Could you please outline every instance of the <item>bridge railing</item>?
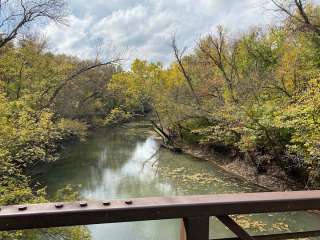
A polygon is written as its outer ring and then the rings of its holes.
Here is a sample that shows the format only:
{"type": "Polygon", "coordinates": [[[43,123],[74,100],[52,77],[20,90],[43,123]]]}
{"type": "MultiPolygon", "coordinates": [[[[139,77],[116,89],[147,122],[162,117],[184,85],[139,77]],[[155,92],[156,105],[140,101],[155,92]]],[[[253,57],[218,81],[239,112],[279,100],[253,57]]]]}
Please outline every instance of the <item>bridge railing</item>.
{"type": "Polygon", "coordinates": [[[301,191],[297,192],[276,192],[254,193],[224,194],[200,196],[168,197],[136,198],[138,199],[107,201],[89,201],[65,203],[54,203],[23,205],[2,206],[0,210],[0,231],[69,226],[124,222],[153,220],[182,218],[184,227],[181,233],[181,239],[194,240],[209,240],[209,218],[214,215],[238,237],[220,240],[231,240],[235,239],[248,240],[257,239],[261,240],[284,239],[293,239],[309,237],[320,236],[320,231],[313,231],[256,236],[251,236],[236,223],[230,216],[236,214],[246,214],[276,212],[284,212],[310,210],[320,210],[320,191],[301,191]]]}

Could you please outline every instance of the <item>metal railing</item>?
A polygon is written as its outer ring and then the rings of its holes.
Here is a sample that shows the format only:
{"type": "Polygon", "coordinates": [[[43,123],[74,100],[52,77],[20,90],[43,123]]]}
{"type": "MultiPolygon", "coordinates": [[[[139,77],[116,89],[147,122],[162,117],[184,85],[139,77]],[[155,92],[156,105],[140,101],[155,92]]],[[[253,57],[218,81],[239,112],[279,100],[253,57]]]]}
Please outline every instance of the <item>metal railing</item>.
{"type": "Polygon", "coordinates": [[[225,194],[201,196],[167,197],[139,198],[128,200],[75,202],[69,203],[54,203],[23,205],[2,206],[0,212],[0,231],[68,226],[109,223],[182,218],[184,225],[183,231],[181,231],[181,239],[194,240],[209,240],[209,218],[214,215],[238,237],[234,238],[220,239],[223,240],[231,240],[235,239],[248,240],[257,239],[261,240],[284,239],[294,239],[298,238],[320,236],[320,231],[313,231],[256,236],[251,236],[236,223],[229,215],[240,214],[269,213],[267,212],[284,212],[310,210],[320,210],[320,191],[301,191],[297,192],[276,192],[254,193],[225,194]]]}

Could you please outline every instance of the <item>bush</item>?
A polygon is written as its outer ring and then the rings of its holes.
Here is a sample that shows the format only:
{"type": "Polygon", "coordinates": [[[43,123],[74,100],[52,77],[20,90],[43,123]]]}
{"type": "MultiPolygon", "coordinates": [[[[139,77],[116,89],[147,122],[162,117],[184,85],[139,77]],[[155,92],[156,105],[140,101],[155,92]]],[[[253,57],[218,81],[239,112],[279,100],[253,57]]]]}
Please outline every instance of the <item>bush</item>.
{"type": "Polygon", "coordinates": [[[115,108],[111,110],[111,111],[107,116],[104,121],[105,125],[106,126],[123,123],[127,121],[132,118],[132,114],[125,111],[120,108],[115,108]]]}

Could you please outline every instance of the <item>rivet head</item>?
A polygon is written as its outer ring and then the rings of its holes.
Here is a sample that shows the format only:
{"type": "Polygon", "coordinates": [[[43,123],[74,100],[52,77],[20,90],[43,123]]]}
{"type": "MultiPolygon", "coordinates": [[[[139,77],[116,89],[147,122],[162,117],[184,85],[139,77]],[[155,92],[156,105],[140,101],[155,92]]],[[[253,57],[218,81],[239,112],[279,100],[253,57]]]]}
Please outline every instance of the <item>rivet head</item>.
{"type": "Polygon", "coordinates": [[[132,200],[127,200],[126,199],[125,204],[130,205],[133,203],[132,200]]]}
{"type": "Polygon", "coordinates": [[[57,203],[56,202],[55,207],[59,209],[63,207],[64,205],[61,203],[57,203]]]}
{"type": "Polygon", "coordinates": [[[88,203],[86,201],[82,201],[79,203],[80,207],[84,207],[88,206],[88,203]]]}
{"type": "Polygon", "coordinates": [[[103,201],[102,203],[104,206],[108,206],[111,205],[111,202],[107,201],[103,201]]]}
{"type": "Polygon", "coordinates": [[[20,205],[22,206],[18,206],[18,210],[21,211],[23,211],[27,209],[27,206],[25,205],[20,205]]]}

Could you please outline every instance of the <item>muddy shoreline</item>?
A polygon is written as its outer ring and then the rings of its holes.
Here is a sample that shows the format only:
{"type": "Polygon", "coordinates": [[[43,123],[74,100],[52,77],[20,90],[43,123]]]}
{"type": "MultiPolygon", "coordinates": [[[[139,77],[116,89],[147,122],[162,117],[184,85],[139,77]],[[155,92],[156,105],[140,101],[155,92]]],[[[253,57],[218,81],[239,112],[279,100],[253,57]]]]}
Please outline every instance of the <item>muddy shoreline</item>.
{"type": "MultiPolygon", "coordinates": [[[[305,188],[304,186],[288,176],[281,168],[275,165],[270,166],[265,173],[258,173],[256,167],[249,161],[245,159],[241,159],[237,157],[232,156],[231,154],[219,153],[213,150],[206,149],[200,146],[191,145],[182,143],[179,143],[178,145],[182,153],[187,154],[196,158],[202,161],[207,161],[216,166],[221,168],[225,171],[245,180],[257,185],[270,191],[285,191],[304,190],[305,188]]],[[[162,139],[152,131],[152,136],[157,140],[162,147],[167,148],[167,146],[162,144],[162,139]]],[[[169,147],[168,149],[172,151],[169,147]]]]}
{"type": "Polygon", "coordinates": [[[185,144],[180,144],[183,153],[190,155],[201,160],[208,161],[230,173],[231,173],[250,182],[272,191],[284,191],[301,190],[305,189],[304,186],[288,176],[280,167],[273,165],[269,167],[266,173],[258,173],[256,167],[252,163],[247,160],[232,156],[227,154],[223,154],[196,146],[192,146],[185,144]]]}

